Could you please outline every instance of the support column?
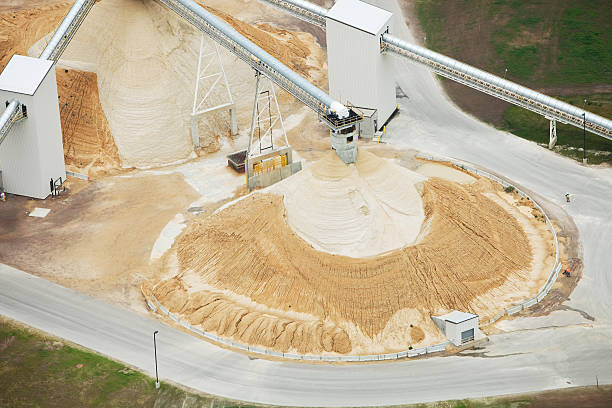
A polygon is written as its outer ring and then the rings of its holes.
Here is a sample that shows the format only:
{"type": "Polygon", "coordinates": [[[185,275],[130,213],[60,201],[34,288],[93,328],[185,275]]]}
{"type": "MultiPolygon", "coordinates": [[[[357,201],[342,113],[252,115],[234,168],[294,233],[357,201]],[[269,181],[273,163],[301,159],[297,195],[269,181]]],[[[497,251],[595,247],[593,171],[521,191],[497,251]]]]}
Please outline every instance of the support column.
{"type": "Polygon", "coordinates": [[[200,147],[199,137],[198,126],[198,120],[197,116],[192,116],[191,118],[192,124],[191,129],[191,133],[193,145],[195,149],[199,149],[200,147]]]}
{"type": "Polygon", "coordinates": [[[221,59],[219,51],[219,45],[206,37],[202,34],[195,85],[192,114],[192,139],[195,150],[200,148],[199,138],[198,123],[199,118],[204,115],[218,110],[228,108],[230,117],[230,132],[232,136],[238,134],[238,129],[235,111],[235,105],[229,88],[229,84],[227,78],[221,59]],[[225,87],[225,92],[221,89],[225,87]]]}
{"type": "Polygon", "coordinates": [[[550,126],[549,141],[548,148],[551,149],[554,147],[557,141],[556,127],[556,123],[555,119],[550,119],[550,126]]]}
{"type": "Polygon", "coordinates": [[[237,120],[236,116],[235,105],[231,107],[230,107],[229,111],[230,117],[230,132],[232,136],[234,136],[238,134],[238,129],[237,120]]]}

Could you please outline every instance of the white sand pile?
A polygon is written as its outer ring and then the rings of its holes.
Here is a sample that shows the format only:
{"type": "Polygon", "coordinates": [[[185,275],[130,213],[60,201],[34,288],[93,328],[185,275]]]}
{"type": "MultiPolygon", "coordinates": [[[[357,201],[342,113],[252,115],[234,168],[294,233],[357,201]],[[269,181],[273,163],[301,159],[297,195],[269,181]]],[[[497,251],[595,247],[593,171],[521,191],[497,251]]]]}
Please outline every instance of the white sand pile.
{"type": "MultiPolygon", "coordinates": [[[[96,4],[61,59],[61,65],[98,73],[100,100],[124,166],[147,166],[164,164],[186,158],[192,150],[189,128],[190,100],[195,74],[197,36],[194,30],[171,15],[155,2],[134,0],[106,0],[96,4]]],[[[43,39],[29,51],[35,53],[47,39],[43,39]]]]}
{"type": "Polygon", "coordinates": [[[333,152],[310,167],[271,188],[271,192],[283,194],[289,224],[299,236],[319,250],[352,257],[368,257],[413,244],[418,237],[424,218],[423,204],[416,186],[426,178],[389,160],[385,160],[360,149],[356,165],[345,165],[333,152]]]}
{"type": "MultiPolygon", "coordinates": [[[[153,1],[131,0],[105,0],[95,5],[60,60],[59,66],[97,73],[101,104],[124,166],[146,167],[171,163],[188,157],[193,151],[191,136],[191,115],[201,33],[163,6],[153,1]]],[[[234,57],[223,51],[222,60],[230,75],[229,80],[239,112],[250,113],[253,83],[252,70],[245,64],[237,63],[234,57]],[[240,94],[248,94],[250,100],[240,98],[240,94]]],[[[204,148],[211,138],[227,134],[229,118],[226,110],[207,115],[200,120],[200,142],[204,148]]],[[[31,47],[28,54],[37,56],[50,37],[51,33],[31,47]]],[[[225,89],[218,86],[210,97],[220,98],[225,89]]]]}

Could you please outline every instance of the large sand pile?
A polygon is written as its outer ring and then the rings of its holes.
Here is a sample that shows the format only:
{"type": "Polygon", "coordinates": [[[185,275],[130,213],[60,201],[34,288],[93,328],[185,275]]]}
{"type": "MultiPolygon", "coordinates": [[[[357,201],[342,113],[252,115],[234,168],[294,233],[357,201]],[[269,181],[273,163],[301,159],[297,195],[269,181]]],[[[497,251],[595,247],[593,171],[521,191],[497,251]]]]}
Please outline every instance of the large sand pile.
{"type": "MultiPolygon", "coordinates": [[[[470,184],[459,184],[432,177],[423,183],[422,198],[425,220],[420,229],[421,236],[416,244],[370,258],[356,258],[330,254],[314,248],[291,229],[291,207],[285,207],[283,201],[290,203],[296,191],[288,180],[267,191],[253,194],[211,216],[200,216],[191,223],[166,257],[166,278],[143,285],[145,296],[151,293],[172,312],[205,330],[245,343],[273,348],[282,352],[318,353],[331,352],[356,354],[390,352],[442,341],[442,337],[428,316],[456,309],[475,312],[485,319],[523,296],[529,296],[538,290],[550,259],[550,245],[544,243],[535,255],[529,240],[544,241],[534,226],[527,233],[522,226],[532,223],[521,211],[507,212],[505,207],[513,206],[499,186],[482,178],[470,184]],[[500,200],[498,204],[486,195],[500,200]]],[[[350,175],[358,191],[367,183],[357,175],[371,176],[377,173],[320,163],[311,169],[303,183],[319,186],[323,177],[338,185],[338,204],[347,205],[352,215],[358,207],[343,197],[350,194],[340,174],[319,174],[321,169],[350,175]]],[[[367,157],[373,166],[378,162],[389,182],[386,186],[414,204],[418,199],[403,196],[405,172],[382,159],[367,157]]],[[[312,194],[305,197],[315,209],[324,208],[312,194]]],[[[406,188],[413,192],[415,178],[409,176],[406,188]]],[[[346,238],[350,241],[354,226],[349,223],[346,238]]],[[[369,205],[384,207],[379,200],[370,200],[369,205]]],[[[372,226],[365,222],[363,228],[371,233],[372,226]]],[[[322,190],[325,195],[334,190],[331,186],[322,190]]],[[[333,201],[327,196],[325,200],[333,208],[333,201]]]]}
{"type": "MultiPolygon", "coordinates": [[[[187,158],[192,152],[191,131],[191,115],[201,33],[163,6],[154,1],[132,0],[104,0],[95,5],[60,60],[60,66],[97,73],[100,101],[124,166],[143,167],[166,164],[187,158]]],[[[316,74],[323,61],[322,53],[313,53],[315,46],[313,37],[304,33],[293,33],[264,25],[254,27],[215,10],[211,9],[248,37],[298,71],[306,75],[312,71],[316,74]]],[[[238,112],[239,127],[246,129],[250,120],[254,85],[253,70],[223,49],[222,56],[238,112]]],[[[201,144],[208,151],[219,149],[219,138],[229,134],[229,117],[225,110],[206,116],[200,123],[201,144]]],[[[51,33],[30,49],[29,55],[38,55],[51,33]]],[[[222,93],[222,87],[216,91],[222,93]]]]}
{"type": "Polygon", "coordinates": [[[288,223],[298,235],[318,250],[353,257],[369,257],[414,243],[421,229],[421,225],[425,217],[421,197],[417,189],[426,178],[390,161],[381,160],[372,154],[360,150],[356,166],[347,166],[337,158],[335,152],[329,151],[327,156],[283,183],[272,187],[271,192],[283,194],[288,223]]]}

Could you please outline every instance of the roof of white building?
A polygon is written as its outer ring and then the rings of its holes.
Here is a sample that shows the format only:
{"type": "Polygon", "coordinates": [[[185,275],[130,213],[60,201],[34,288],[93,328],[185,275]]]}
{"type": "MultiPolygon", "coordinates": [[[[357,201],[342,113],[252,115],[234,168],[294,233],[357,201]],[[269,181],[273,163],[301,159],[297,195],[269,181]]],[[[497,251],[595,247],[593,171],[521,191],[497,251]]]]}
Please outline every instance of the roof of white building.
{"type": "Polygon", "coordinates": [[[53,61],[41,59],[18,55],[14,55],[11,59],[0,75],[0,90],[8,91],[28,95],[33,95],[53,65],[53,61]]]}
{"type": "Polygon", "coordinates": [[[326,16],[328,18],[356,28],[371,34],[377,34],[384,28],[392,16],[392,13],[364,2],[357,0],[338,0],[328,12],[326,16]]]}
{"type": "Polygon", "coordinates": [[[471,313],[458,311],[455,310],[451,312],[442,316],[439,316],[439,318],[452,323],[457,324],[461,323],[479,316],[476,315],[471,313]]]}

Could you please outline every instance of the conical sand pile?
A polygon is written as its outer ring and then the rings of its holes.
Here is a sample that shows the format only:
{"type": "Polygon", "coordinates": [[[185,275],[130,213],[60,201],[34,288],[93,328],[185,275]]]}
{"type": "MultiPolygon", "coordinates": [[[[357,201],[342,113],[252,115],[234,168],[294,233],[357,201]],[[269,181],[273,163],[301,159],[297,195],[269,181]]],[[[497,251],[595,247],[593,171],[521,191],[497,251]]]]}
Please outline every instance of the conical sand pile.
{"type": "MultiPolygon", "coordinates": [[[[267,191],[249,196],[211,216],[197,218],[175,243],[175,254],[179,272],[172,278],[150,283],[144,288],[175,314],[206,330],[245,343],[272,348],[282,352],[319,353],[331,352],[359,354],[396,351],[444,340],[428,316],[453,309],[476,312],[485,318],[508,304],[516,294],[525,289],[533,256],[528,239],[516,219],[484,195],[502,193],[500,187],[482,179],[466,186],[439,179],[428,179],[423,184],[422,199],[415,188],[420,179],[389,161],[362,155],[364,168],[356,170],[324,161],[302,173],[301,186],[321,186],[321,177],[330,183],[323,205],[317,201],[316,192],[299,192],[291,178],[267,191]],[[385,196],[383,188],[399,197],[396,201],[365,198],[366,205],[391,208],[411,220],[417,203],[422,201],[424,220],[408,237],[408,242],[418,236],[417,243],[367,258],[347,257],[317,250],[297,234],[291,226],[291,211],[322,211],[331,206],[348,204],[347,197],[367,183],[378,179],[373,197],[385,196]],[[300,194],[308,194],[310,209],[289,206],[300,194]],[[492,292],[497,302],[482,302],[484,294],[490,300],[492,292]],[[384,169],[385,178],[376,178],[377,169],[384,169]],[[336,202],[328,195],[338,186],[336,202]],[[401,212],[403,201],[412,212],[401,212]],[[403,196],[407,190],[419,198],[403,196]],[[347,178],[353,180],[353,188],[348,188],[347,178]]],[[[360,237],[380,231],[365,222],[360,237]]],[[[349,205],[348,214],[357,214],[361,204],[349,205]]],[[[323,220],[337,216],[321,213],[323,220]]],[[[357,224],[346,223],[353,229],[357,224]]]]}

